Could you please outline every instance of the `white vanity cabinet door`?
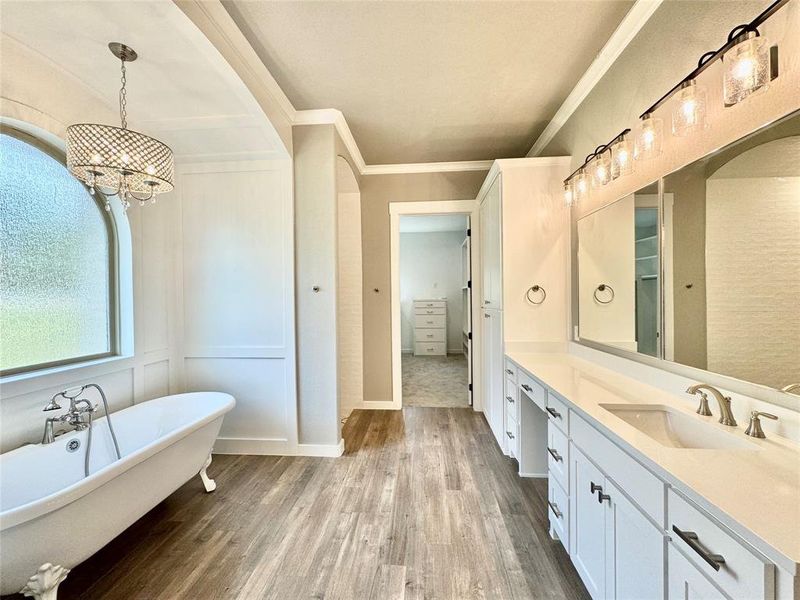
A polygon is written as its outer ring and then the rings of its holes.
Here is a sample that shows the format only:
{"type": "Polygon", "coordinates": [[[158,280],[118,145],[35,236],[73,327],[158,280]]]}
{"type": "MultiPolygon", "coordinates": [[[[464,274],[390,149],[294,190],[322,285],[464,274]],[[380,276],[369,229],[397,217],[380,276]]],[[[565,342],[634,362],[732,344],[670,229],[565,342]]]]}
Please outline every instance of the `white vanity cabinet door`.
{"type": "Polygon", "coordinates": [[[484,307],[498,310],[502,310],[502,254],[501,187],[501,176],[498,175],[484,197],[480,208],[482,255],[483,297],[482,301],[484,307]]]}
{"type": "Polygon", "coordinates": [[[595,600],[605,598],[605,578],[606,574],[605,557],[605,506],[598,501],[596,486],[602,487],[605,483],[603,473],[588,460],[573,444],[569,445],[571,482],[569,515],[570,555],[574,565],[591,596],[595,600]]]}
{"type": "Polygon", "coordinates": [[[505,408],[504,381],[503,326],[501,311],[484,309],[482,323],[483,328],[482,333],[482,362],[484,366],[483,387],[484,415],[502,450],[506,452],[508,439],[504,425],[505,408]]]}
{"type": "Polygon", "coordinates": [[[606,593],[605,597],[610,600],[658,600],[665,598],[664,564],[666,543],[664,534],[644,516],[642,512],[612,483],[606,478],[603,487],[605,513],[606,593]]]}
{"type": "Polygon", "coordinates": [[[669,600],[728,600],[727,596],[722,593],[686,558],[670,543],[668,547],[668,594],[669,600]]]}

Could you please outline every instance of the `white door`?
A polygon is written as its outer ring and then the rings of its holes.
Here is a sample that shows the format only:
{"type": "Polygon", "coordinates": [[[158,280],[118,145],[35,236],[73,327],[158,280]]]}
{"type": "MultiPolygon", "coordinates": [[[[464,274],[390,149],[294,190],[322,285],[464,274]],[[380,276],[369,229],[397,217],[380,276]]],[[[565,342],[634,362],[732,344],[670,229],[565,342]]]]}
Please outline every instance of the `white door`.
{"type": "Polygon", "coordinates": [[[504,430],[503,370],[502,311],[483,309],[482,362],[484,369],[483,379],[484,401],[484,415],[501,448],[505,451],[506,441],[504,430]]]}
{"type": "Polygon", "coordinates": [[[726,600],[726,596],[722,593],[687,559],[669,543],[668,556],[668,595],[670,600],[726,600]]]}
{"type": "Polygon", "coordinates": [[[598,493],[604,493],[604,475],[570,442],[570,472],[572,484],[570,502],[570,554],[575,567],[590,594],[594,600],[605,598],[605,505],[598,500],[598,493]]]}
{"type": "Polygon", "coordinates": [[[500,177],[498,176],[489,189],[481,204],[481,220],[483,267],[483,306],[488,308],[502,310],[502,253],[500,177]]]}
{"type": "Polygon", "coordinates": [[[664,570],[665,538],[661,531],[648,520],[610,481],[606,480],[603,491],[603,503],[606,509],[605,522],[606,597],[610,600],[654,600],[663,599],[665,595],[664,570]]]}

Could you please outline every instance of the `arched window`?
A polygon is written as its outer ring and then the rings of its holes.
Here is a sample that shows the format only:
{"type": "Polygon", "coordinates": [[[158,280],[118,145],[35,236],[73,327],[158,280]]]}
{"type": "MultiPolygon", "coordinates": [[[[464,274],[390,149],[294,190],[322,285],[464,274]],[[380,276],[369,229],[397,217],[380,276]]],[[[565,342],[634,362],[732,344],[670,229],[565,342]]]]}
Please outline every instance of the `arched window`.
{"type": "Polygon", "coordinates": [[[117,353],[116,284],[115,274],[116,240],[113,220],[94,196],[65,169],[63,154],[28,135],[13,129],[3,128],[0,132],[0,372],[3,376],[109,356],[117,353]]]}

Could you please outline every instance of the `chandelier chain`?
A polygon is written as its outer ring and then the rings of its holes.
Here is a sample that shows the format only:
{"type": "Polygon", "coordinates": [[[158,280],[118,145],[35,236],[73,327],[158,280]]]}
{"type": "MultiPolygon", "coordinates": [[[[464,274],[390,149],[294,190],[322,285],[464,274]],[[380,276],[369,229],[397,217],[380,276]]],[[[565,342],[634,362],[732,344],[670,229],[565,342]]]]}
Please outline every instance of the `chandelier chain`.
{"type": "Polygon", "coordinates": [[[124,58],[121,62],[121,88],[119,94],[120,116],[121,124],[123,129],[127,129],[127,113],[126,106],[127,108],[126,87],[126,71],[125,62],[124,58]]]}

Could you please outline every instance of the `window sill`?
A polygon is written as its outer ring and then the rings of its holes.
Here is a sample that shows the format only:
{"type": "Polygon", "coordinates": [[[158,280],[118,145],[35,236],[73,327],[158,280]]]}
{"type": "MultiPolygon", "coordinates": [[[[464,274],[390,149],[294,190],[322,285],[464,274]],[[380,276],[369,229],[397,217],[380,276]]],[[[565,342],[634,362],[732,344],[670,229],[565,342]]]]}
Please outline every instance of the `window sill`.
{"type": "Polygon", "coordinates": [[[72,384],[81,379],[100,376],[126,368],[128,362],[133,363],[133,356],[129,354],[122,354],[91,360],[12,375],[0,378],[0,388],[2,388],[2,396],[6,398],[37,391],[56,386],[72,384]]]}

